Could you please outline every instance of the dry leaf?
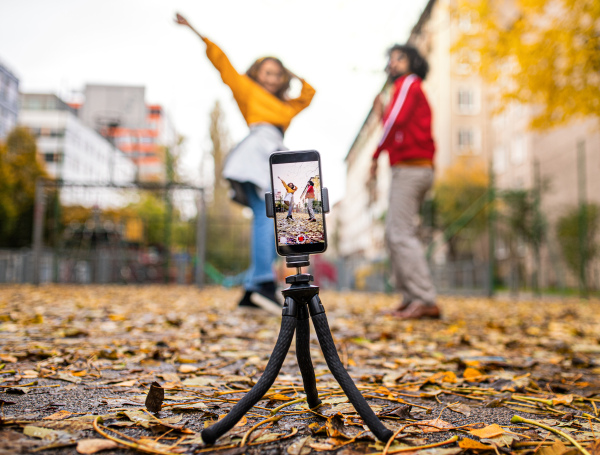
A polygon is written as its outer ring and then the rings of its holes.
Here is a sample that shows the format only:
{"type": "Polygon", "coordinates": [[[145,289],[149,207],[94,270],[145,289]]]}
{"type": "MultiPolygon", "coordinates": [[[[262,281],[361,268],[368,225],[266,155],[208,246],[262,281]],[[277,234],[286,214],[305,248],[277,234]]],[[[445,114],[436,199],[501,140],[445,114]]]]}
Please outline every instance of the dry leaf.
{"type": "Polygon", "coordinates": [[[115,449],[119,447],[118,443],[111,440],[105,439],[99,439],[85,439],[78,441],[76,449],[78,453],[85,454],[94,454],[103,450],[115,449]]]}
{"type": "Polygon", "coordinates": [[[308,455],[311,451],[310,444],[314,442],[314,439],[309,436],[307,437],[303,437],[294,442],[287,447],[287,453],[290,455],[308,455]]]}
{"type": "Polygon", "coordinates": [[[113,384],[112,385],[112,386],[117,387],[131,387],[133,386],[138,382],[137,379],[131,379],[133,380],[124,381],[113,384]]]}
{"type": "Polygon", "coordinates": [[[497,424],[493,424],[480,429],[475,429],[469,430],[470,433],[480,438],[492,438],[504,434],[505,430],[497,424]]]}
{"type": "Polygon", "coordinates": [[[455,412],[460,413],[468,417],[469,416],[471,415],[472,409],[467,405],[463,403],[453,403],[447,406],[447,408],[455,412]]]}
{"type": "Polygon", "coordinates": [[[65,410],[61,410],[49,416],[43,418],[43,420],[62,420],[70,417],[74,415],[70,412],[65,410]]]}
{"type": "Polygon", "coordinates": [[[495,447],[492,445],[486,445],[481,443],[481,442],[468,438],[464,438],[458,442],[459,446],[463,449],[480,450],[494,450],[495,447]]]}
{"type": "Polygon", "coordinates": [[[179,372],[184,374],[191,373],[198,371],[199,367],[187,364],[186,364],[184,365],[180,365],[179,370],[179,372]]]}
{"type": "Polygon", "coordinates": [[[463,377],[467,380],[469,381],[473,381],[478,379],[483,375],[480,371],[476,369],[471,367],[467,367],[463,373],[463,377]]]}
{"type": "Polygon", "coordinates": [[[437,419],[421,421],[418,423],[423,425],[418,427],[425,433],[436,432],[448,431],[446,430],[454,428],[454,425],[439,418],[437,419]]]}

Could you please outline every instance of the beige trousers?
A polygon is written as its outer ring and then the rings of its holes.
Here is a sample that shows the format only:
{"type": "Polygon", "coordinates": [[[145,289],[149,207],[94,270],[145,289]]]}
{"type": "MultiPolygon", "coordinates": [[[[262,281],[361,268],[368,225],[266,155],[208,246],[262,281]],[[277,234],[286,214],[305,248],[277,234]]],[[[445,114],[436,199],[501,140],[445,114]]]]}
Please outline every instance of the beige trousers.
{"type": "Polygon", "coordinates": [[[435,304],[436,293],[426,259],[423,246],[417,236],[417,231],[419,211],[425,195],[432,185],[433,181],[433,169],[426,167],[393,167],[389,198],[389,206],[386,221],[386,240],[391,259],[397,290],[403,294],[404,301],[420,300],[429,305],[435,304]]]}

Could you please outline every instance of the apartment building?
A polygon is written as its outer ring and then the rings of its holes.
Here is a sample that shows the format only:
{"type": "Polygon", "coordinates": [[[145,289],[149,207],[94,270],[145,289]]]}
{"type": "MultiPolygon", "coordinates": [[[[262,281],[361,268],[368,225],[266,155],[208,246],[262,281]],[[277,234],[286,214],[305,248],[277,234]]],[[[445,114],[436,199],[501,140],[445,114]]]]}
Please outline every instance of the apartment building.
{"type": "Polygon", "coordinates": [[[175,130],[162,106],[154,104],[147,104],[145,100],[145,88],[141,86],[124,86],[87,84],[84,91],[85,101],[81,104],[73,104],[72,108],[76,109],[83,123],[92,128],[109,140],[132,160],[137,166],[137,180],[146,182],[151,181],[162,182],[166,180],[165,146],[172,149],[176,146],[177,139],[175,130]]]}
{"type": "MultiPolygon", "coordinates": [[[[42,156],[48,174],[54,178],[74,183],[91,184],[122,184],[134,182],[137,168],[132,161],[97,132],[83,124],[76,114],[75,110],[54,94],[29,94],[21,94],[19,123],[29,129],[36,138],[39,152],[42,156]]],[[[63,191],[64,203],[75,203],[105,205],[110,203],[110,196],[95,196],[90,192],[63,191]]]]}
{"type": "Polygon", "coordinates": [[[18,94],[19,84],[19,79],[11,72],[9,68],[0,61],[0,141],[4,140],[10,131],[16,126],[18,117],[18,108],[19,98],[18,94]]]}

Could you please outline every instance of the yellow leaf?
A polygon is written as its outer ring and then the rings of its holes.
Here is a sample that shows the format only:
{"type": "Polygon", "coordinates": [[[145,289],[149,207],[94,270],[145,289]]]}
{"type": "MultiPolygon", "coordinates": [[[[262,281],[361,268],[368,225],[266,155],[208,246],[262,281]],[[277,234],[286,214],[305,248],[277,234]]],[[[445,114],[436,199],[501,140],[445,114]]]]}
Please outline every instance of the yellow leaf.
{"type": "Polygon", "coordinates": [[[486,445],[472,439],[468,438],[465,438],[458,442],[459,447],[463,449],[480,450],[494,450],[494,446],[492,445],[486,445]]]}
{"type": "Polygon", "coordinates": [[[0,360],[2,360],[4,362],[15,363],[18,361],[17,357],[11,355],[5,354],[0,354],[0,360]]]}
{"type": "Polygon", "coordinates": [[[492,438],[504,434],[505,430],[497,424],[493,424],[486,427],[479,429],[470,430],[470,433],[478,437],[483,438],[492,438]]]}
{"type": "Polygon", "coordinates": [[[478,370],[474,368],[470,367],[466,368],[463,374],[463,377],[468,380],[473,380],[481,377],[482,373],[478,370]]]}
{"type": "Polygon", "coordinates": [[[248,422],[247,417],[245,416],[243,416],[241,420],[234,426],[239,427],[241,427],[247,424],[248,422]]]}
{"type": "Polygon", "coordinates": [[[552,401],[553,405],[564,404],[571,404],[573,400],[573,395],[558,395],[557,397],[552,399],[552,401]]]}
{"type": "Polygon", "coordinates": [[[283,394],[277,393],[273,393],[275,394],[268,395],[265,397],[271,399],[269,400],[286,401],[290,401],[294,399],[283,394]]]}

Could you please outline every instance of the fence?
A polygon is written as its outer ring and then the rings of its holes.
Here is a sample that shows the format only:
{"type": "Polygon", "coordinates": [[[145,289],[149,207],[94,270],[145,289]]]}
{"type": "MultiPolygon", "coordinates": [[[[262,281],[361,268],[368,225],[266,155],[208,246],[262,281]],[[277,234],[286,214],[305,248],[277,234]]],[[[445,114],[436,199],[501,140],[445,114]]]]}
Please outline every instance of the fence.
{"type": "Polygon", "coordinates": [[[174,283],[203,285],[204,267],[206,220],[203,188],[174,183],[163,184],[153,183],[124,185],[79,183],[41,180],[36,184],[33,237],[33,250],[3,251],[0,255],[0,282],[115,283],[174,283]],[[53,207],[47,207],[50,193],[57,190],[53,207]]]}

